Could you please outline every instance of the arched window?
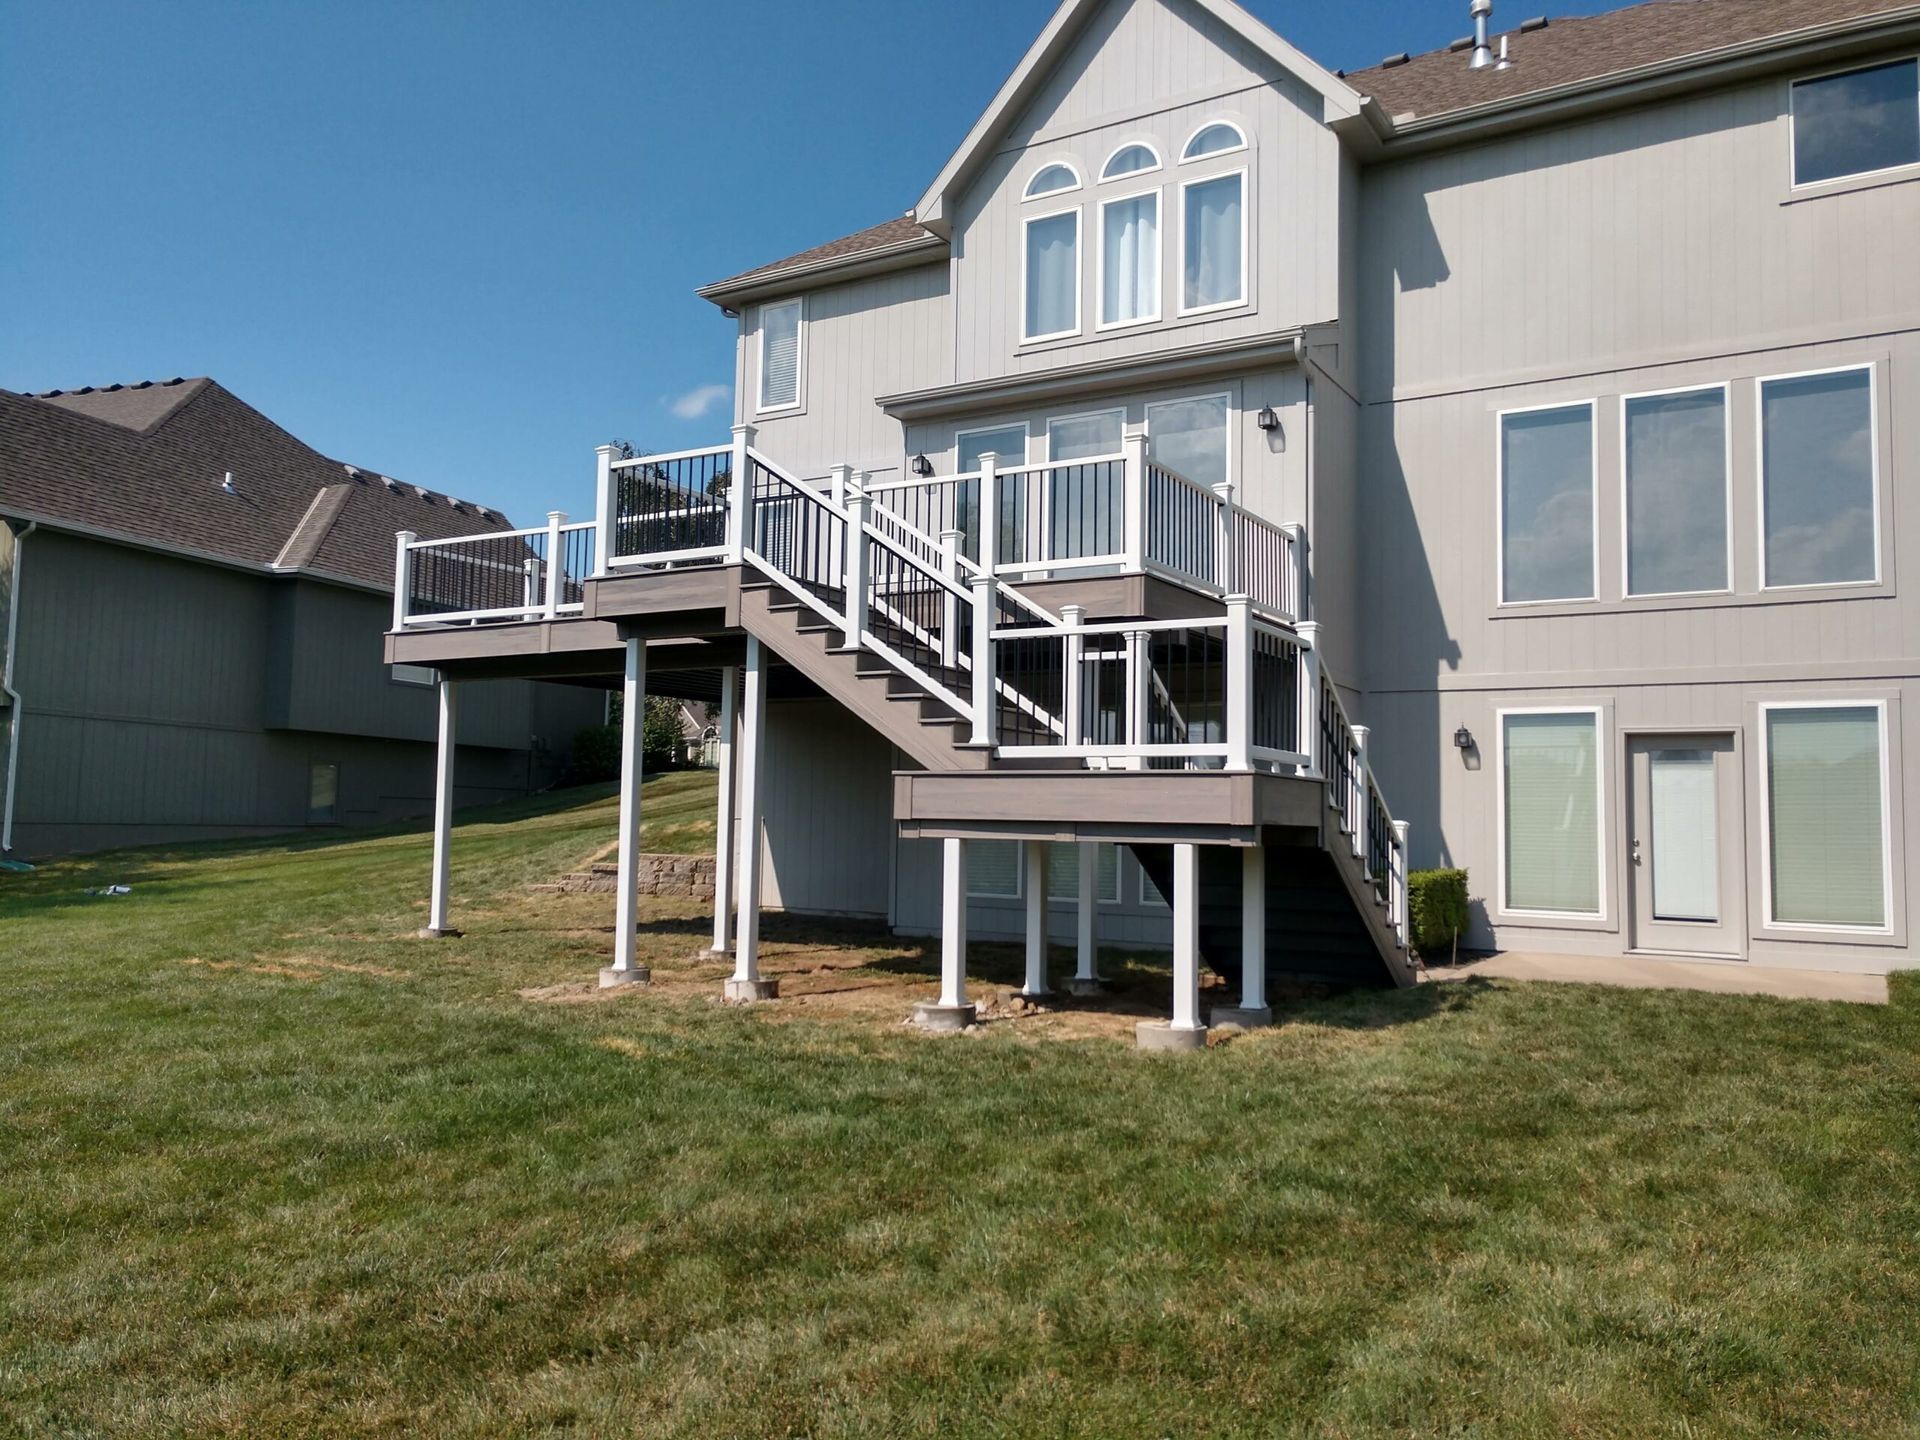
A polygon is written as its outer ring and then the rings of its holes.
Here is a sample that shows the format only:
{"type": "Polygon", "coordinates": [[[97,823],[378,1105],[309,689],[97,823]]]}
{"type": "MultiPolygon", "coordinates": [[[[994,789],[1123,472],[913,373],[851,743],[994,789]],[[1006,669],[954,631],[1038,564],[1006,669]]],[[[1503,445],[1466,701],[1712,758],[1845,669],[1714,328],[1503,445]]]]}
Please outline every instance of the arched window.
{"type": "Polygon", "coordinates": [[[1227,122],[1213,122],[1202,127],[1188,141],[1182,153],[1182,160],[1186,161],[1245,148],[1247,143],[1244,135],[1237,126],[1227,122]]]}
{"type": "Polygon", "coordinates": [[[1143,143],[1130,143],[1115,151],[1106,162],[1101,172],[1101,180],[1107,180],[1158,169],[1161,161],[1151,146],[1143,143]]]}
{"type": "Polygon", "coordinates": [[[1032,199],[1066,192],[1079,188],[1081,182],[1077,172],[1069,163],[1057,162],[1044,167],[1032,177],[1025,190],[1023,199],[1032,199]]]}

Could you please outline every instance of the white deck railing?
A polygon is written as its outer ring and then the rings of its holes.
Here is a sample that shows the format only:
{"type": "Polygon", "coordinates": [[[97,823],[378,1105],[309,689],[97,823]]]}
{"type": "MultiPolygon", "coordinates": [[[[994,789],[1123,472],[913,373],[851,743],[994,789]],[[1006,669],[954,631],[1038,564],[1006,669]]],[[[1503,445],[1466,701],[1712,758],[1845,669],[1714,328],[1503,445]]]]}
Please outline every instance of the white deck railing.
{"type": "Polygon", "coordinates": [[[580,613],[583,607],[585,584],[594,571],[595,522],[569,523],[563,512],[551,512],[544,527],[486,532],[465,536],[420,540],[412,531],[397,534],[393,628],[547,619],[580,613]]]}

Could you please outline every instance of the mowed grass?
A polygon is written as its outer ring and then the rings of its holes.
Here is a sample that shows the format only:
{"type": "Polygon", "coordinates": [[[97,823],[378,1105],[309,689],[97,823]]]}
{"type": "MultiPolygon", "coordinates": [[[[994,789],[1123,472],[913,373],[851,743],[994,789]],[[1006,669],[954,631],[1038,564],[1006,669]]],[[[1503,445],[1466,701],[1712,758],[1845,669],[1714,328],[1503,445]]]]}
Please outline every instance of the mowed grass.
{"type": "MultiPolygon", "coordinates": [[[[722,1007],[683,987],[563,1005],[523,997],[590,978],[610,949],[610,898],[526,895],[607,842],[613,811],[601,792],[473,813],[455,834],[455,941],[418,942],[428,860],[423,834],[121,853],[0,881],[0,1430],[26,1435],[1329,1436],[1904,1435],[1920,1430],[1920,986],[1902,981],[1885,1008],[1575,987],[1480,984],[1288,1001],[1277,1028],[1187,1057],[1144,1057],[1113,1038],[1052,1038],[1009,1024],[977,1038],[929,1038],[872,1016],[722,1007]],[[117,880],[135,887],[120,899],[80,893],[117,880]]],[[[644,949],[660,974],[698,943],[701,910],[647,901],[644,949]]],[[[928,964],[920,947],[851,932],[851,974],[887,977],[928,964]]],[[[662,776],[647,787],[655,821],[698,803],[705,777],[662,776]]]]}

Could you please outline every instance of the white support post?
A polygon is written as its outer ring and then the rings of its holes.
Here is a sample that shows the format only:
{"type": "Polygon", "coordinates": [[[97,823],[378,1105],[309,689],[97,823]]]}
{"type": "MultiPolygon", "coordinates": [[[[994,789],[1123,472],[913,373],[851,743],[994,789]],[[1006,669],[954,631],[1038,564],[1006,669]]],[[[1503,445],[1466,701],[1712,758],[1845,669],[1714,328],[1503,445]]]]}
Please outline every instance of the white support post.
{"type": "Polygon", "coordinates": [[[595,575],[603,577],[609,573],[611,560],[615,552],[614,542],[617,517],[615,474],[612,467],[617,448],[609,443],[596,447],[597,467],[596,490],[595,575]]]}
{"type": "Polygon", "coordinates": [[[1405,821],[1393,821],[1393,828],[1396,839],[1396,856],[1391,887],[1393,898],[1393,920],[1400,948],[1406,949],[1410,942],[1410,854],[1409,845],[1410,823],[1405,821]]]}
{"type": "Polygon", "coordinates": [[[1026,890],[1026,967],[1022,995],[1030,999],[1051,995],[1048,980],[1048,937],[1047,843],[1030,839],[1022,844],[1026,890]]]}
{"type": "Polygon", "coordinates": [[[1374,858],[1368,853],[1370,827],[1367,822],[1368,782],[1368,745],[1369,727],[1361,725],[1351,726],[1356,752],[1350,780],[1350,813],[1352,817],[1352,843],[1354,856],[1361,861],[1363,869],[1371,873],[1374,858]]]}
{"type": "Polygon", "coordinates": [[[870,553],[865,532],[868,497],[857,489],[849,489],[846,494],[845,506],[848,517],[845,545],[845,610],[844,643],[849,650],[856,650],[862,645],[867,627],[870,553]]]}
{"type": "Polygon", "coordinates": [[[1097,968],[1097,918],[1099,842],[1083,841],[1078,843],[1078,871],[1076,972],[1069,986],[1070,994],[1089,995],[1100,993],[1101,983],[1097,968]]]}
{"type": "Polygon", "coordinates": [[[549,511],[547,517],[547,541],[545,567],[546,579],[543,610],[544,619],[552,620],[557,617],[565,575],[565,563],[563,527],[567,524],[567,514],[559,511],[549,511]]]}
{"type": "Polygon", "coordinates": [[[1085,640],[1083,632],[1085,606],[1066,604],[1060,608],[1065,631],[1063,638],[1063,693],[1062,744],[1070,748],[1083,744],[1085,640]]]}
{"type": "Polygon", "coordinates": [[[599,982],[602,988],[625,984],[644,984],[650,979],[649,968],[636,964],[639,848],[641,826],[646,678],[645,639],[630,635],[625,641],[619,814],[617,836],[617,879],[614,933],[614,964],[600,971],[599,982]]]}
{"type": "Polygon", "coordinates": [[[1231,481],[1222,481],[1211,486],[1217,501],[1215,544],[1215,579],[1224,594],[1231,595],[1240,591],[1241,585],[1233,551],[1234,486],[1231,481]]]}
{"type": "MultiPolygon", "coordinates": [[[[958,666],[958,640],[961,599],[949,589],[943,593],[943,607],[941,641],[941,664],[950,671],[958,666]]],[[[959,554],[964,532],[950,528],[939,532],[942,574],[956,585],[960,583],[959,554]]]]}
{"type": "Polygon", "coordinates": [[[989,452],[980,457],[978,562],[982,573],[990,577],[996,574],[1000,562],[999,547],[1001,537],[998,462],[997,454],[989,452]]]}
{"type": "Polygon", "coordinates": [[[971,745],[991,748],[995,742],[994,654],[992,636],[996,610],[995,585],[991,574],[983,572],[972,577],[973,609],[972,728],[971,745]]]}
{"type": "Polygon", "coordinates": [[[913,1021],[924,1028],[937,1031],[961,1031],[974,1022],[975,1007],[967,1002],[965,989],[967,930],[966,841],[950,837],[942,842],[941,915],[941,982],[938,1000],[914,1004],[913,1021]]]}
{"type": "Polygon", "coordinates": [[[1298,672],[1299,695],[1299,750],[1307,759],[1306,771],[1309,777],[1318,779],[1326,777],[1328,756],[1324,756],[1320,723],[1320,702],[1321,678],[1318,622],[1305,621],[1295,627],[1300,643],[1298,672]]]}
{"type": "Polygon", "coordinates": [[[757,432],[753,425],[737,424],[732,427],[732,448],[729,490],[729,516],[726,541],[728,564],[742,565],[746,547],[750,539],[751,501],[751,475],[748,451],[754,442],[757,432]]]}
{"type": "Polygon", "coordinates": [[[1296,522],[1280,527],[1289,539],[1289,592],[1287,597],[1291,610],[1291,618],[1297,622],[1309,619],[1308,602],[1307,561],[1305,528],[1296,522]]]}
{"type": "Polygon", "coordinates": [[[459,934],[449,924],[449,899],[451,816],[454,799],[456,700],[455,682],[442,677],[438,680],[438,741],[435,776],[435,803],[429,921],[419,933],[422,938],[438,938],[459,934]]]}
{"type": "Polygon", "coordinates": [[[525,609],[522,619],[531,620],[538,618],[544,613],[544,605],[542,597],[544,584],[543,565],[540,557],[534,556],[523,561],[523,605],[525,609]]]}
{"type": "Polygon", "coordinates": [[[1227,747],[1226,769],[1230,771],[1248,771],[1252,769],[1253,684],[1253,631],[1249,596],[1230,593],[1225,600],[1227,620],[1226,661],[1227,685],[1225,700],[1225,739],[1227,747]]]}
{"type": "Polygon", "coordinates": [[[736,967],[724,988],[724,998],[733,1004],[778,998],[778,981],[761,979],[758,964],[761,851],[760,773],[765,751],[766,694],[764,649],[757,638],[747,637],[741,744],[739,748],[737,847],[738,900],[736,926],[736,967]]]}
{"type": "Polygon", "coordinates": [[[1125,457],[1123,496],[1123,571],[1136,574],[1144,570],[1147,546],[1147,471],[1149,459],[1149,438],[1145,428],[1125,435],[1123,447],[1125,457]]]}
{"type": "Polygon", "coordinates": [[[393,601],[392,628],[394,632],[403,631],[407,621],[411,587],[412,559],[411,547],[418,537],[415,531],[401,531],[396,533],[396,562],[393,601]]]}
{"type": "MultiPolygon", "coordinates": [[[[851,561],[850,548],[856,543],[857,527],[849,526],[844,536],[836,535],[829,531],[828,573],[842,578],[844,586],[851,561]]],[[[850,494],[854,493],[852,465],[842,463],[829,467],[828,496],[834,506],[845,510],[850,494]]],[[[846,586],[849,607],[852,602],[852,586],[846,586]]],[[[858,645],[857,636],[846,640],[848,645],[858,645]]]]}
{"type": "Polygon", "coordinates": [[[721,714],[717,743],[718,783],[714,880],[714,926],[712,951],[716,955],[726,955],[732,950],[731,923],[733,900],[732,888],[735,836],[734,797],[739,666],[724,666],[721,671],[721,714]]]}
{"type": "MultiPolygon", "coordinates": [[[[1132,631],[1125,634],[1125,652],[1124,673],[1126,686],[1124,732],[1128,746],[1136,751],[1147,743],[1150,735],[1148,702],[1151,658],[1148,632],[1132,631]]],[[[1122,762],[1121,768],[1144,769],[1147,763],[1142,755],[1134,754],[1122,762]]]]}
{"type": "Polygon", "coordinates": [[[1143,1022],[1136,1027],[1136,1043],[1143,1049],[1197,1050],[1204,1047],[1207,1028],[1199,1019],[1199,934],[1198,847],[1190,842],[1173,845],[1173,985],[1171,1023],[1143,1022]]]}

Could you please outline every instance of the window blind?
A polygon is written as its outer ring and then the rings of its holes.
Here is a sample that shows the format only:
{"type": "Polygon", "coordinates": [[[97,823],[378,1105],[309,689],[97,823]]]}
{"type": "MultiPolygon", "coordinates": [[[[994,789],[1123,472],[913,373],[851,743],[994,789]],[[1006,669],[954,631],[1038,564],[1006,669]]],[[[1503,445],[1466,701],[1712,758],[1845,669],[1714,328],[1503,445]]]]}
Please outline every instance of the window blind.
{"type": "Polygon", "coordinates": [[[1590,915],[1599,915],[1599,806],[1597,718],[1589,713],[1509,715],[1504,720],[1506,891],[1507,909],[1590,915]]]}
{"type": "MultiPolygon", "coordinates": [[[[1048,894],[1050,899],[1072,902],[1078,900],[1080,845],[1073,842],[1058,842],[1050,845],[1048,867],[1048,894]]],[[[1115,904],[1119,899],[1119,861],[1118,846],[1102,843],[1097,849],[1096,888],[1097,901],[1115,904]]]]}
{"type": "Polygon", "coordinates": [[[1772,920],[1777,923],[1883,926],[1886,922],[1881,763],[1880,713],[1875,706],[1769,709],[1766,721],[1772,920]]]}
{"type": "Polygon", "coordinates": [[[796,404],[798,400],[799,362],[800,301],[796,300],[762,308],[761,314],[761,349],[760,408],[770,408],[796,404]]]}
{"type": "Polygon", "coordinates": [[[1021,842],[1002,840],[973,840],[966,844],[967,889],[970,896],[978,898],[1017,898],[1020,893],[1021,842]]]}

